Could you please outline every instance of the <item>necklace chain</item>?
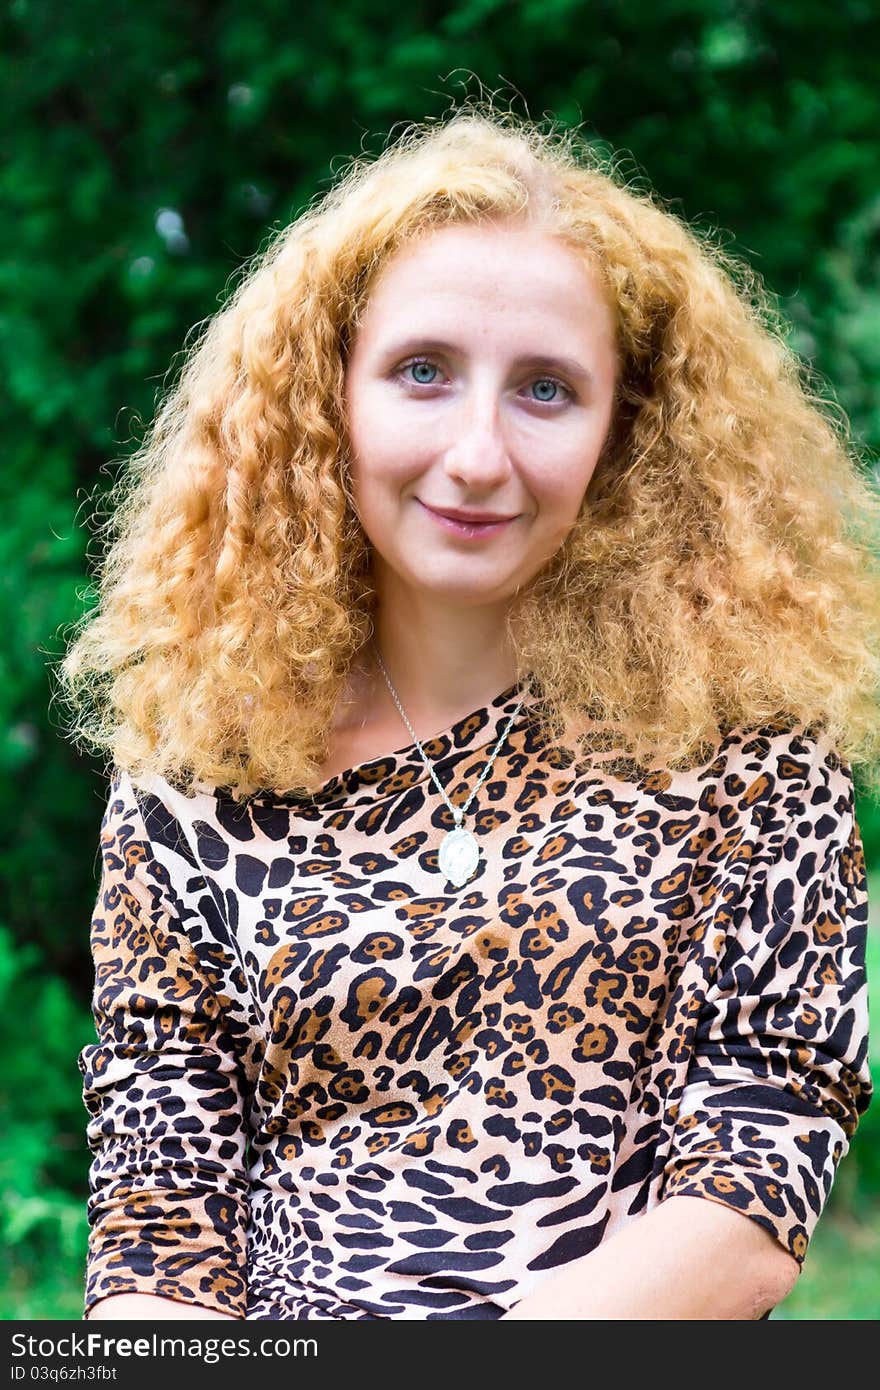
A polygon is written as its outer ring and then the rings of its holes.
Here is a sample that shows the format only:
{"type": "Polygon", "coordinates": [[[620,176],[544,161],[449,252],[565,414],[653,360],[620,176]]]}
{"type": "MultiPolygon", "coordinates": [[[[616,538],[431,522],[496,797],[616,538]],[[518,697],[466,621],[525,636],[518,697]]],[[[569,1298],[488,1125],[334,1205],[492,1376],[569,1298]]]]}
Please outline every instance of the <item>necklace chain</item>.
{"type": "Polygon", "coordinates": [[[459,808],[454,806],[447,795],[423,749],[409,721],[393,685],[377,648],[374,643],[374,651],[388,688],[427,769],[453,817],[456,827],[461,826],[463,819],[480,787],[490,771],[497,755],[512,725],[523,705],[525,696],[521,698],[497,742],[479,779],[464,806],[459,808]]]}

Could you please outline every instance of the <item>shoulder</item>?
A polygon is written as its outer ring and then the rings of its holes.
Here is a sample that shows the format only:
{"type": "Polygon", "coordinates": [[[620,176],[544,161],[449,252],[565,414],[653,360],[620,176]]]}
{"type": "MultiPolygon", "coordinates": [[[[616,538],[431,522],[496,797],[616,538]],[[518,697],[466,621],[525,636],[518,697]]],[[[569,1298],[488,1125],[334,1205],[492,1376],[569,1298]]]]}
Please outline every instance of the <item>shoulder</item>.
{"type": "Polygon", "coordinates": [[[769,873],[809,878],[852,838],[854,831],[854,791],[851,771],[825,727],[781,718],[758,725],[739,726],[724,733],[702,763],[688,771],[663,777],[664,790],[653,797],[680,821],[683,808],[701,816],[713,843],[712,858],[748,880],[769,873]]]}
{"type": "Polygon", "coordinates": [[[861,835],[856,816],[855,793],[851,767],[826,729],[822,725],[778,722],[755,730],[740,731],[728,743],[724,784],[733,792],[743,815],[750,815],[756,830],[752,848],[752,872],[763,866],[754,886],[775,920],[790,919],[796,907],[815,909],[822,895],[834,897],[838,892],[849,897],[854,916],[861,919],[866,909],[866,883],[861,835]]]}
{"type": "Polygon", "coordinates": [[[720,745],[716,771],[732,783],[740,782],[747,788],[751,799],[791,810],[803,805],[805,801],[818,805],[843,796],[844,800],[852,800],[852,770],[823,725],[780,720],[762,725],[732,730],[720,745]]]}
{"type": "Polygon", "coordinates": [[[102,823],[102,838],[105,856],[110,852],[124,858],[135,868],[135,876],[160,892],[169,910],[177,907],[177,893],[198,874],[200,865],[199,842],[206,834],[214,840],[221,838],[217,814],[218,798],[222,800],[222,791],[203,786],[187,789],[154,772],[134,774],[116,764],[111,771],[109,793],[102,823]]]}

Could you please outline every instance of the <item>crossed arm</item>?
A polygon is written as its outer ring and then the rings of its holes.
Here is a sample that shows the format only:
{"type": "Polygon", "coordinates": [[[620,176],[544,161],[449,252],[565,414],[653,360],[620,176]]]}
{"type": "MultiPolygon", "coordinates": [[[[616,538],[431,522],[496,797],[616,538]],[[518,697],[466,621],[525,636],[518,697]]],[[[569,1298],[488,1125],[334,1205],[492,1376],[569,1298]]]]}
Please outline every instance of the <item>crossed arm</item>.
{"type": "MultiPolygon", "coordinates": [[[[603,1242],[597,1249],[545,1280],[536,1292],[522,1299],[501,1319],[556,1320],[758,1320],[787,1296],[799,1275],[798,1263],[755,1221],[719,1203],[692,1196],[672,1196],[603,1242]]],[[[217,1311],[152,1295],[122,1294],[99,1300],[89,1319],[230,1319],[217,1311]]]]}
{"type": "Polygon", "coordinates": [[[679,1195],[668,1198],[600,1244],[594,1251],[565,1267],[502,1316],[507,1319],[600,1320],[758,1320],[787,1296],[797,1279],[800,1266],[759,1223],[729,1207],[701,1197],[679,1195]]]}

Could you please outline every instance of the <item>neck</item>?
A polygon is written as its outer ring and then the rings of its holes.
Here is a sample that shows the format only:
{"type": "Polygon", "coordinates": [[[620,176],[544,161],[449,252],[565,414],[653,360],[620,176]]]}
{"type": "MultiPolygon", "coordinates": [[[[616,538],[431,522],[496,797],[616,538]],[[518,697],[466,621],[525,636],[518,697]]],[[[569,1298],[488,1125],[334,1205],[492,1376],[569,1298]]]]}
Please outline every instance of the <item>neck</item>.
{"type": "Polygon", "coordinates": [[[507,644],[505,626],[506,606],[455,608],[447,604],[431,604],[411,598],[401,603],[397,594],[394,605],[380,604],[376,613],[374,641],[364,654],[365,666],[376,699],[386,699],[391,710],[397,710],[371,646],[376,646],[410,722],[435,722],[439,726],[489,702],[516,680],[515,660],[507,644]]]}

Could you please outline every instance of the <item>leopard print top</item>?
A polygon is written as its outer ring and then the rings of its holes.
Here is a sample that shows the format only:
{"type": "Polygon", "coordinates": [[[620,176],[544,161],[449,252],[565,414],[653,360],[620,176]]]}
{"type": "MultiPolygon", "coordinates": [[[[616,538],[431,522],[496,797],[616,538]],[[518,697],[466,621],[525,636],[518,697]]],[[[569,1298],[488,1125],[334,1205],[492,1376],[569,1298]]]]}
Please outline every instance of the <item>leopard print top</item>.
{"type": "MultiPolygon", "coordinates": [[[[756,1220],[801,1263],[836,1172],[872,1092],[867,1058],[866,877],[850,772],[824,732],[781,722],[730,734],[692,771],[633,773],[601,752],[584,759],[541,735],[526,704],[465,818],[482,847],[476,875],[460,890],[442,879],[436,853],[453,820],[413,745],[332,776],[311,799],[268,792],[237,804],[226,790],[198,785],[189,796],[156,775],[136,781],[116,767],[102,823],[102,876],[91,927],[97,1040],[79,1053],[91,1159],[85,1315],[105,1295],[144,1292],[251,1319],[492,1319],[671,1194],[698,1195],[756,1220]]],[[[464,805],[518,699],[515,686],[423,745],[452,801],[464,805]]]]}

